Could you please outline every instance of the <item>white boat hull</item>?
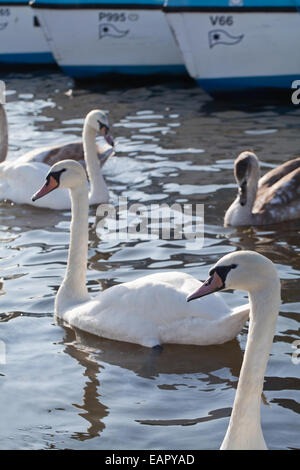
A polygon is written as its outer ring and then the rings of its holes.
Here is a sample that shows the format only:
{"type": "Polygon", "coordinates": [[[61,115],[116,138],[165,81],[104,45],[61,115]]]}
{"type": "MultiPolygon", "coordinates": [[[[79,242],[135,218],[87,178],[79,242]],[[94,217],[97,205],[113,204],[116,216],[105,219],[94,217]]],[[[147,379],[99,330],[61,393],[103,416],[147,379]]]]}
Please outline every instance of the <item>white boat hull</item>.
{"type": "Polygon", "coordinates": [[[10,64],[14,65],[23,64],[46,64],[55,63],[47,43],[42,30],[38,25],[34,17],[34,12],[29,5],[19,5],[15,6],[9,4],[0,3],[0,64],[10,64]]]}
{"type": "Polygon", "coordinates": [[[57,9],[53,8],[37,8],[35,11],[48,39],[51,50],[58,64],[67,74],[76,78],[94,77],[106,73],[136,74],[167,73],[186,73],[183,59],[171,33],[164,15],[161,9],[129,9],[115,9],[111,10],[95,8],[89,9],[80,8],[76,9],[57,9]]]}
{"type": "Polygon", "coordinates": [[[298,46],[300,37],[300,12],[241,12],[231,12],[227,12],[169,12],[165,13],[182,53],[188,73],[197,81],[200,86],[210,93],[214,94],[228,92],[245,91],[251,89],[272,89],[277,88],[291,89],[291,83],[300,76],[300,50],[298,46]]]}

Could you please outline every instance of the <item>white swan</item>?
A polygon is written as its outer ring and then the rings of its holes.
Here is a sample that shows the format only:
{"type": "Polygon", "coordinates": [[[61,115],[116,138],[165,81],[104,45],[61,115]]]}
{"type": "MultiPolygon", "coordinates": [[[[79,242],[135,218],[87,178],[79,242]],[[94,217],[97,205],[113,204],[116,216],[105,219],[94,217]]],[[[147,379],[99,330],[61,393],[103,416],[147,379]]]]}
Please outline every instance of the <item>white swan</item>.
{"type": "Polygon", "coordinates": [[[186,305],[186,296],[191,289],[200,287],[201,283],[190,275],[179,272],[171,272],[153,274],[110,288],[91,298],[88,293],[85,281],[88,249],[88,192],[87,179],[81,165],[71,160],[67,160],[54,165],[48,174],[45,185],[33,197],[34,202],[56,187],[69,188],[72,202],[72,216],[69,253],[66,274],[55,298],[55,314],[71,325],[89,333],[111,339],[140,344],[147,347],[152,347],[165,343],[176,343],[202,345],[223,343],[232,339],[240,332],[249,315],[249,304],[232,309],[228,307],[220,296],[216,295],[205,301],[186,305]]]}
{"type": "Polygon", "coordinates": [[[259,225],[273,224],[288,220],[292,220],[300,217],[300,158],[293,159],[268,172],[261,178],[259,178],[259,161],[257,157],[253,152],[246,151],[241,153],[235,161],[234,172],[235,178],[239,187],[239,193],[237,197],[225,214],[224,222],[224,226],[259,225]]]}
{"type": "MultiPolygon", "coordinates": [[[[63,160],[69,155],[70,145],[74,151],[77,147],[78,152],[73,153],[72,157],[82,160],[82,143],[70,144],[52,149],[44,150],[40,149],[29,152],[14,160],[6,160],[0,163],[0,199],[5,200],[10,200],[16,203],[23,204],[32,204],[31,196],[33,187],[39,187],[44,180],[44,176],[50,167],[48,162],[60,158],[63,160]]],[[[83,129],[83,143],[84,157],[86,164],[86,169],[89,177],[90,185],[89,201],[91,205],[107,202],[109,198],[108,190],[102,174],[101,165],[99,162],[97,154],[96,136],[98,131],[111,142],[114,143],[108,133],[108,123],[107,118],[104,112],[100,110],[92,110],[86,117],[83,129]]],[[[71,207],[71,203],[68,191],[62,189],[53,194],[49,194],[46,198],[38,202],[36,205],[53,209],[67,209],[71,207]]],[[[114,151],[111,145],[103,155],[103,160],[108,158],[114,151]]]]}
{"type": "Polygon", "coordinates": [[[233,449],[267,449],[261,427],[260,412],[261,396],[263,388],[264,376],[273,340],[280,303],[280,281],[274,265],[269,259],[257,253],[249,251],[239,251],[228,255],[220,259],[213,269],[209,272],[210,276],[203,286],[187,298],[188,301],[204,296],[222,289],[239,289],[248,291],[250,303],[250,320],[248,338],[239,380],[229,425],[221,447],[222,450],[233,449]]]}

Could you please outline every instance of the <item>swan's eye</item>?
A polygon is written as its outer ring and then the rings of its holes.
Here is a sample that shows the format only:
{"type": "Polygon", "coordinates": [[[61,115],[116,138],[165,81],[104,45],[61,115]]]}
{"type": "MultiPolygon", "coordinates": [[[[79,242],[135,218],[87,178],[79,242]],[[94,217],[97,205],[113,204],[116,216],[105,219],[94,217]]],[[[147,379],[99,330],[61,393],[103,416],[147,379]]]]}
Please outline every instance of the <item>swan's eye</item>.
{"type": "Polygon", "coordinates": [[[108,133],[108,129],[109,130],[107,125],[104,124],[99,120],[97,121],[99,125],[99,129],[102,130],[104,128],[108,133]]]}
{"type": "Polygon", "coordinates": [[[54,179],[55,179],[58,184],[59,184],[61,174],[65,171],[66,171],[66,168],[64,168],[61,170],[49,173],[46,178],[46,184],[48,184],[50,180],[51,175],[54,179]]]}
{"type": "Polygon", "coordinates": [[[213,276],[213,275],[216,271],[220,276],[220,273],[226,273],[226,276],[231,269],[235,269],[237,266],[237,264],[230,264],[232,265],[224,266],[219,266],[215,268],[212,268],[209,272],[209,276],[213,276]]]}
{"type": "Polygon", "coordinates": [[[211,270],[216,272],[222,280],[223,282],[223,288],[225,285],[226,277],[231,269],[234,269],[238,266],[235,264],[230,264],[232,265],[224,266],[218,266],[213,270],[211,270]]]}

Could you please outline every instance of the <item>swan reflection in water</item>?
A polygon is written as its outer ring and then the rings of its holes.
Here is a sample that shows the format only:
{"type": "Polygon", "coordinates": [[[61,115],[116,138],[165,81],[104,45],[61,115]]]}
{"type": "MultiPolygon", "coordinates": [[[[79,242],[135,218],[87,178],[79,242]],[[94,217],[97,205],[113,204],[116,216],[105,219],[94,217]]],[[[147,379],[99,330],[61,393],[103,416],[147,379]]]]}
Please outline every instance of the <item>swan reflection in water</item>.
{"type": "MultiPolygon", "coordinates": [[[[82,393],[82,404],[74,406],[79,409],[79,415],[89,422],[86,432],[73,433],[72,438],[80,440],[92,439],[101,435],[105,428],[105,420],[112,410],[103,403],[101,389],[104,385],[101,379],[101,372],[111,366],[118,366],[126,372],[133,372],[138,380],[130,379],[129,387],[133,389],[145,399],[148,390],[143,386],[140,391],[137,391],[139,377],[146,380],[149,386],[149,393],[152,394],[154,380],[157,388],[176,391],[178,384],[185,384],[189,388],[192,380],[193,386],[200,386],[208,384],[209,388],[216,386],[235,387],[235,383],[228,379],[228,376],[238,377],[242,361],[243,355],[237,338],[225,344],[208,347],[170,344],[164,345],[163,350],[153,350],[139,345],[101,338],[67,325],[60,319],[56,318],[56,324],[64,328],[65,334],[62,342],[65,346],[64,352],[77,361],[84,369],[85,384],[82,393]],[[227,367],[229,371],[224,378],[217,373],[227,367]],[[161,380],[167,382],[162,385],[161,380]]],[[[142,425],[175,426],[186,426],[230,416],[231,408],[218,408],[210,410],[206,416],[198,416],[195,407],[195,418],[170,419],[150,419],[134,420],[142,425]]],[[[125,375],[121,374],[118,392],[122,393],[122,381],[125,375]]]]}

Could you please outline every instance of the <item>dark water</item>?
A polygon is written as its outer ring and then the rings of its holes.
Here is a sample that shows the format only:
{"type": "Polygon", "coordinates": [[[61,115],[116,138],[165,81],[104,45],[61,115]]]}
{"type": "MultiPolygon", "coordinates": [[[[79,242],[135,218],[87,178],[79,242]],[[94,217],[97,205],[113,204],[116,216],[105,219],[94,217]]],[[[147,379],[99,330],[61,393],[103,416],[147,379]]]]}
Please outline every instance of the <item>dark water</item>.
{"type": "MultiPolygon", "coordinates": [[[[72,81],[59,73],[10,75],[4,77],[8,91],[6,108],[9,122],[10,158],[15,158],[26,151],[40,146],[69,141],[80,137],[84,115],[93,108],[108,110],[113,134],[118,141],[116,155],[107,162],[104,172],[113,202],[125,195],[130,203],[203,203],[205,207],[205,245],[200,251],[187,251],[182,240],[134,240],[124,241],[100,240],[94,225],[95,207],[90,210],[90,243],[87,279],[90,292],[94,293],[114,284],[130,280],[148,273],[173,269],[185,271],[202,280],[206,278],[209,267],[225,253],[239,249],[252,249],[266,255],[276,264],[282,280],[282,304],[264,386],[267,403],[262,405],[262,425],[267,445],[272,449],[299,449],[300,411],[299,397],[300,381],[300,364],[292,362],[293,342],[299,338],[300,298],[300,222],[260,228],[228,229],[223,228],[223,215],[236,193],[233,176],[233,162],[239,151],[252,148],[261,159],[263,172],[286,160],[300,155],[300,108],[292,105],[257,105],[215,103],[190,81],[106,84],[90,87],[83,85],[75,87],[72,81]]],[[[144,347],[91,337],[56,324],[53,318],[53,300],[64,275],[68,248],[70,211],[57,212],[1,202],[0,249],[2,285],[1,293],[0,338],[6,349],[5,363],[0,364],[1,401],[0,449],[218,449],[224,437],[234,397],[247,336],[247,328],[232,342],[216,347],[165,346],[163,353],[156,357],[144,347]]],[[[222,293],[228,305],[235,306],[245,302],[245,292],[222,293]]]]}

